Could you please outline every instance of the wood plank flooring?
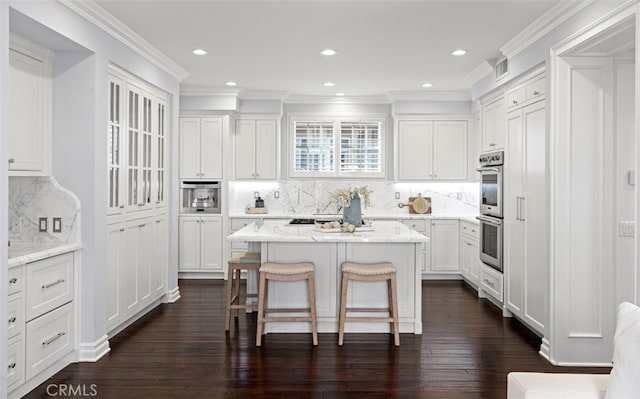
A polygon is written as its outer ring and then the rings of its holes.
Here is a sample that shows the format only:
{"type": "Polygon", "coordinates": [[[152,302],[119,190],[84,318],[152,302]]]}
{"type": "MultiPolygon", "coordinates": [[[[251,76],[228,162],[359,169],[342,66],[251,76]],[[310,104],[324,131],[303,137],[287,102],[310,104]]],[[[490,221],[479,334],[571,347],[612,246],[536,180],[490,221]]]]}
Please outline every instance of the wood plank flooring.
{"type": "Polygon", "coordinates": [[[111,352],[97,363],[81,363],[70,365],[30,393],[26,398],[50,398],[46,391],[48,384],[85,385],[88,393],[93,383],[97,398],[139,399],[240,398],[462,398],[506,399],[506,374],[511,371],[574,372],[607,373],[609,369],[553,367],[537,353],[541,341],[515,320],[504,319],[497,308],[483,299],[478,299],[475,290],[458,281],[423,281],[423,335],[401,334],[401,347],[395,348],[391,334],[346,334],[343,348],[337,347],[337,334],[319,334],[319,347],[312,348],[310,334],[271,334],[264,337],[262,349],[255,346],[256,314],[241,314],[229,333],[224,333],[224,286],[222,281],[180,280],[181,299],[177,303],[161,306],[111,340],[111,352]]]}

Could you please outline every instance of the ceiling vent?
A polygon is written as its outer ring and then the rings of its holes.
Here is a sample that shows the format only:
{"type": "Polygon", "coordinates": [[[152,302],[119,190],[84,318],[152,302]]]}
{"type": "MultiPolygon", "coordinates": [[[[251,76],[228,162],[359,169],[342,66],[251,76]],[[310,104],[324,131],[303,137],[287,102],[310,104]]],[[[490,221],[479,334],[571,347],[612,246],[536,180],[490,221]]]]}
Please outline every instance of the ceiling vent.
{"type": "Polygon", "coordinates": [[[509,66],[508,57],[507,59],[506,57],[502,59],[497,61],[494,68],[495,70],[495,75],[497,81],[509,73],[509,66]]]}

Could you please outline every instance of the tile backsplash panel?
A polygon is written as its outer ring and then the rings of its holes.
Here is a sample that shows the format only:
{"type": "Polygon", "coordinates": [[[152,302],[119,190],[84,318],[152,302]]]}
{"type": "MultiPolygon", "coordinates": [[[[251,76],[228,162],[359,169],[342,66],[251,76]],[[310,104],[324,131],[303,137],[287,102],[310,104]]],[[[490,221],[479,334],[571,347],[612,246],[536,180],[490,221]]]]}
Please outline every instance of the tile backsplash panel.
{"type": "Polygon", "coordinates": [[[433,214],[477,214],[479,205],[479,184],[463,182],[459,183],[417,183],[378,181],[301,180],[300,181],[262,182],[229,182],[228,209],[229,214],[242,214],[247,206],[254,206],[254,193],[258,192],[265,202],[270,214],[291,214],[308,215],[316,213],[338,213],[338,206],[332,198],[331,193],[336,189],[366,185],[371,191],[371,206],[362,210],[366,216],[385,215],[408,215],[408,207],[399,208],[398,203],[408,203],[408,198],[420,194],[424,197],[431,197],[433,214]],[[400,192],[400,199],[395,198],[395,192],[400,192]],[[274,198],[277,191],[280,198],[274,198]]]}
{"type": "Polygon", "coordinates": [[[76,195],[59,185],[53,177],[17,177],[11,176],[9,180],[9,240],[23,242],[49,242],[72,243],[80,242],[80,203],[76,195]],[[53,232],[53,217],[60,217],[62,221],[61,232],[53,232]],[[47,217],[48,226],[46,232],[39,232],[39,217],[47,217]]]}

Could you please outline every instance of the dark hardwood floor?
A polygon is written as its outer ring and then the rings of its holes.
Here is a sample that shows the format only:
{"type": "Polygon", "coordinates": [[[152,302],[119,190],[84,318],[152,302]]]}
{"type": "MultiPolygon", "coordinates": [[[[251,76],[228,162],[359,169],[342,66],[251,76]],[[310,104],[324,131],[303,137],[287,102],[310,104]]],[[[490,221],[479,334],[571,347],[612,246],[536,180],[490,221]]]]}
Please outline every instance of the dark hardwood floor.
{"type": "Polygon", "coordinates": [[[98,362],[72,364],[29,394],[26,398],[50,398],[46,391],[49,384],[85,385],[85,392],[99,398],[330,398],[483,398],[506,399],[506,374],[511,371],[574,372],[610,372],[606,369],[555,368],[537,354],[540,340],[515,320],[503,319],[497,307],[477,297],[476,292],[461,282],[423,282],[423,335],[401,334],[401,346],[395,349],[391,334],[346,334],[344,348],[337,347],[337,334],[319,334],[319,347],[312,348],[310,334],[270,334],[265,337],[262,348],[255,347],[256,314],[241,314],[229,335],[224,333],[224,286],[222,281],[180,280],[181,299],[177,303],[161,306],[111,340],[111,352],[98,362]]]}

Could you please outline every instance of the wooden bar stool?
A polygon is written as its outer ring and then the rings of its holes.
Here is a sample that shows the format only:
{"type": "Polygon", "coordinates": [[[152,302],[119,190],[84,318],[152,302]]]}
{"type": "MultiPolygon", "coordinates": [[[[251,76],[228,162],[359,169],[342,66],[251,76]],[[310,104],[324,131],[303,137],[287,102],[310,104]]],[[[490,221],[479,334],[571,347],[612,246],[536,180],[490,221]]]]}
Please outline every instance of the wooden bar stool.
{"type": "Polygon", "coordinates": [[[242,293],[240,287],[241,274],[242,270],[253,270],[258,271],[261,265],[261,254],[258,252],[243,252],[235,255],[228,262],[228,269],[226,287],[225,331],[230,330],[230,320],[232,311],[235,311],[235,317],[237,318],[239,313],[239,309],[257,309],[257,304],[247,304],[247,298],[257,298],[259,294],[249,294],[246,290],[242,293]]]}
{"type": "Polygon", "coordinates": [[[316,310],[314,270],[314,264],[310,262],[296,263],[280,263],[266,262],[259,269],[260,275],[258,293],[258,315],[256,339],[256,346],[261,347],[262,336],[265,322],[311,322],[312,328],[312,338],[314,347],[318,345],[317,321],[316,310]],[[269,280],[274,281],[295,281],[308,280],[310,308],[297,308],[273,309],[267,308],[267,289],[269,280]],[[310,316],[283,317],[281,316],[275,317],[267,317],[266,313],[286,313],[289,312],[308,312],[310,316]]]}
{"type": "Polygon", "coordinates": [[[399,346],[399,332],[398,313],[397,296],[396,267],[391,263],[387,262],[371,264],[366,264],[350,262],[346,262],[342,264],[342,277],[341,296],[339,320],[339,338],[338,345],[342,347],[344,338],[345,322],[387,322],[391,323],[394,336],[394,340],[395,346],[399,346]],[[349,280],[368,282],[387,281],[388,308],[346,308],[348,286],[349,280]],[[389,317],[348,317],[345,313],[350,312],[389,312],[389,317]]]}

